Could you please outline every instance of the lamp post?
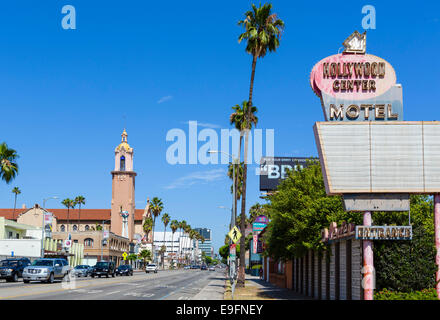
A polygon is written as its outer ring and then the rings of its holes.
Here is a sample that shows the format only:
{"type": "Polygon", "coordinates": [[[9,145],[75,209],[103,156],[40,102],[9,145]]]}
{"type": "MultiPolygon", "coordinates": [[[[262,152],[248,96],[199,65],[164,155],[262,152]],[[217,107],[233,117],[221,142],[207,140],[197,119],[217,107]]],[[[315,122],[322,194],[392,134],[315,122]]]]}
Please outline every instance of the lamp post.
{"type": "Polygon", "coordinates": [[[103,244],[104,238],[103,240],[104,230],[104,226],[105,222],[110,221],[112,220],[103,220],[102,223],[102,232],[101,236],[102,234],[101,239],[101,257],[100,261],[104,260],[103,259],[103,244]]]}
{"type": "Polygon", "coordinates": [[[47,200],[54,199],[58,199],[57,195],[52,197],[48,197],[50,198],[43,199],[42,217],[42,231],[41,248],[41,258],[44,258],[44,231],[45,225],[44,227],[45,209],[45,204],[47,200]]]}

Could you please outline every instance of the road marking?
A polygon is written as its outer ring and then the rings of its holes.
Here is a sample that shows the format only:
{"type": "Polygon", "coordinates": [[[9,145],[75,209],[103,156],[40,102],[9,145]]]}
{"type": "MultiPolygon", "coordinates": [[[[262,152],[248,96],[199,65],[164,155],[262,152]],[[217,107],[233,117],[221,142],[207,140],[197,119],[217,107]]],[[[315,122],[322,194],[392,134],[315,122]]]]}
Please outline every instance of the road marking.
{"type": "Polygon", "coordinates": [[[113,294],[121,292],[119,291],[113,291],[115,292],[106,293],[106,295],[110,295],[113,294]]]}
{"type": "Polygon", "coordinates": [[[89,294],[93,294],[103,292],[103,290],[93,290],[86,292],[89,294]]]}

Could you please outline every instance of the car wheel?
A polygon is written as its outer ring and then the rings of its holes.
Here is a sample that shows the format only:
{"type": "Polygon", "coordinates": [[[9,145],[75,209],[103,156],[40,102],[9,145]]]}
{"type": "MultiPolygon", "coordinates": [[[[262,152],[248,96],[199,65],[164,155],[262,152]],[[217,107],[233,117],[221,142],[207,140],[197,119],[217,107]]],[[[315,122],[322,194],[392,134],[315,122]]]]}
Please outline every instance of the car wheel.
{"type": "Polygon", "coordinates": [[[109,274],[106,274],[106,278],[109,278],[109,274]]]}
{"type": "Polygon", "coordinates": [[[92,275],[90,276],[93,278],[96,276],[92,275]]]}
{"type": "Polygon", "coordinates": [[[101,278],[101,275],[98,275],[99,278],[101,278]]]}
{"type": "Polygon", "coordinates": [[[115,273],[114,274],[113,272],[112,277],[115,277],[115,273]]]}
{"type": "Polygon", "coordinates": [[[55,274],[51,273],[48,280],[47,281],[47,282],[52,284],[54,281],[54,275],[55,274]]]}
{"type": "Polygon", "coordinates": [[[29,283],[31,281],[27,280],[23,280],[24,283],[29,283]]]}
{"type": "Polygon", "coordinates": [[[13,283],[14,282],[17,282],[18,280],[18,275],[15,273],[12,278],[13,283]]]}

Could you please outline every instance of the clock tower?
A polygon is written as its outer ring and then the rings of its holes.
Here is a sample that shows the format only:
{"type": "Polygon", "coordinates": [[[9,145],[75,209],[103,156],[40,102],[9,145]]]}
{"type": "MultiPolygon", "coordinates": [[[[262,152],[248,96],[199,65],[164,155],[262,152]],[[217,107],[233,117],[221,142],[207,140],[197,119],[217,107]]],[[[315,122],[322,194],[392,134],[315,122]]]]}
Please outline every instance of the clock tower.
{"type": "Polygon", "coordinates": [[[135,196],[135,178],[136,174],[133,170],[133,148],[130,147],[127,141],[127,134],[125,129],[123,130],[121,143],[115,148],[115,169],[111,172],[112,176],[112,190],[111,213],[111,232],[129,238],[132,242],[134,233],[135,196]]]}

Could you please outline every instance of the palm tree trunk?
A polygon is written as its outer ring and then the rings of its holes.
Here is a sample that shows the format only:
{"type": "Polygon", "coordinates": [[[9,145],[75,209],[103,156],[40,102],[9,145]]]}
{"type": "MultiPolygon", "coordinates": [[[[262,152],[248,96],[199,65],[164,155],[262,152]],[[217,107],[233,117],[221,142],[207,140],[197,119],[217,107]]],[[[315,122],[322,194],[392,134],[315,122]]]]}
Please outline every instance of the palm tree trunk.
{"type": "MultiPolygon", "coordinates": [[[[240,242],[240,261],[238,273],[237,284],[238,287],[245,287],[245,228],[245,218],[246,214],[245,210],[246,204],[246,196],[247,174],[247,167],[248,145],[249,131],[246,127],[245,136],[244,156],[243,179],[242,193],[241,216],[240,227],[242,235],[240,242]]],[[[246,123],[250,124],[251,113],[252,105],[252,101],[253,89],[257,57],[256,55],[253,55],[252,66],[251,78],[250,85],[248,106],[247,119],[246,123]]]]}
{"type": "MultiPolygon", "coordinates": [[[[174,232],[172,232],[172,255],[174,258],[174,232]]],[[[172,266],[173,264],[173,260],[175,259],[172,259],[171,264],[172,266]]]]}
{"type": "Polygon", "coordinates": [[[153,262],[156,262],[155,255],[154,239],[154,234],[155,220],[155,216],[153,219],[152,234],[152,254],[153,262]]]}
{"type": "MultiPolygon", "coordinates": [[[[162,253],[162,265],[164,271],[165,253],[166,251],[162,253]]],[[[165,240],[166,231],[166,227],[165,225],[164,233],[163,244],[165,247],[166,249],[165,240]]]]}
{"type": "Polygon", "coordinates": [[[15,196],[14,207],[12,220],[16,219],[15,218],[15,216],[16,206],[17,194],[15,194],[15,196]]]}

